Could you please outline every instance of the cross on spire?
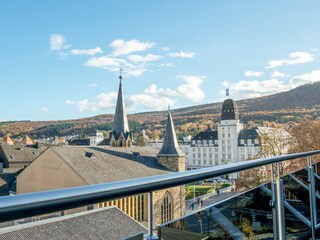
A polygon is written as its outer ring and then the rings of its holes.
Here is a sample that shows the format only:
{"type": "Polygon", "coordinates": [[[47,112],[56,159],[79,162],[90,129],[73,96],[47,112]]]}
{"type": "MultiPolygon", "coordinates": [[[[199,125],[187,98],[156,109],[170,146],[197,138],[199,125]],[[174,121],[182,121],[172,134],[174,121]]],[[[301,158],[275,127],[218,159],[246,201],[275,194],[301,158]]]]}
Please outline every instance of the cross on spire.
{"type": "Polygon", "coordinates": [[[119,79],[122,80],[122,75],[123,69],[120,68],[119,71],[119,79]]]}

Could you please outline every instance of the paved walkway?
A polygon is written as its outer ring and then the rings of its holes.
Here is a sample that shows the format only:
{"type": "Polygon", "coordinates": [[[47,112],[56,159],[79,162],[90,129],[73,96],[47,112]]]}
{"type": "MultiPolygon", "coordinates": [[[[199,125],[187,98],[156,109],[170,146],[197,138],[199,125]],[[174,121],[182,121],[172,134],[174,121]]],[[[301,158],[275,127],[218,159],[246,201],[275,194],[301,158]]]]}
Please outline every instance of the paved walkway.
{"type": "Polygon", "coordinates": [[[213,194],[209,197],[205,197],[205,199],[202,199],[202,196],[199,197],[199,204],[196,200],[196,202],[194,202],[194,207],[192,211],[191,205],[193,201],[193,199],[186,202],[186,213],[188,214],[193,212],[197,212],[198,210],[211,205],[219,202],[225,199],[232,197],[237,194],[239,194],[236,192],[223,192],[219,194],[219,196],[215,193],[213,194]],[[202,200],[203,204],[201,207],[200,200],[202,200]]]}

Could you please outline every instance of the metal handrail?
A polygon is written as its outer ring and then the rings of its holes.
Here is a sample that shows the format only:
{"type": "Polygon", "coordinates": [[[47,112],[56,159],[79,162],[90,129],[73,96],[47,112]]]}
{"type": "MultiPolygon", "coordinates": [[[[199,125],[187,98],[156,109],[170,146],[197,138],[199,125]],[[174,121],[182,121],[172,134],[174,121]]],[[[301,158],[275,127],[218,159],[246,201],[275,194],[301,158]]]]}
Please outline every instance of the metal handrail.
{"type": "Polygon", "coordinates": [[[11,196],[0,197],[0,222],[39,215],[74,208],[81,207],[97,203],[139,194],[149,192],[156,191],[189,183],[205,179],[242,171],[274,163],[320,154],[320,150],[315,151],[291,154],[248,161],[235,163],[221,166],[217,166],[182,172],[173,173],[122,181],[99,184],[54,190],[22,194],[11,196]]]}

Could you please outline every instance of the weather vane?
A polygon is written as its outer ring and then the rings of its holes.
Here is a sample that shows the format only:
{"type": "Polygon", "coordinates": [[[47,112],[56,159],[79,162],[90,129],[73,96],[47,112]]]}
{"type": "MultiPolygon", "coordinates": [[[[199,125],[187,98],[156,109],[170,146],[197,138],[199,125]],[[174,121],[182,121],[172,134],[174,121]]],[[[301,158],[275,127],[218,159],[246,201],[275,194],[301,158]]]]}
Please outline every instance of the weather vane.
{"type": "Polygon", "coordinates": [[[122,77],[122,73],[123,69],[121,67],[119,70],[119,78],[121,81],[122,77]]]}

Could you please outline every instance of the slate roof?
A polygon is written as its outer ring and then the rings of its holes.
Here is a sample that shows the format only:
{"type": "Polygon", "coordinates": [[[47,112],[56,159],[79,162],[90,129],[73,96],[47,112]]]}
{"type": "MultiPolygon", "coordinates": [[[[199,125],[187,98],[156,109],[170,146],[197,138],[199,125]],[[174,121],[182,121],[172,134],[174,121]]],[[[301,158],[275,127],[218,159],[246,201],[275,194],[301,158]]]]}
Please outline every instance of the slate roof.
{"type": "MultiPolygon", "coordinates": [[[[246,146],[244,145],[248,143],[245,141],[246,142],[242,144],[241,142],[242,138],[244,140],[252,139],[250,140],[259,139],[259,131],[258,133],[257,128],[252,128],[254,129],[249,129],[241,130],[239,134],[238,142],[238,146],[246,146]]],[[[259,144],[256,144],[253,140],[252,143],[255,146],[259,146],[259,144]]]]}
{"type": "Polygon", "coordinates": [[[66,216],[35,222],[15,226],[3,229],[0,230],[0,240],[77,240],[109,240],[124,239],[129,236],[142,232],[146,235],[147,229],[124,213],[116,207],[107,207],[109,208],[100,209],[78,213],[66,216]]]}
{"type": "Polygon", "coordinates": [[[158,154],[159,156],[164,155],[169,156],[184,156],[184,154],[180,148],[178,144],[178,143],[171,114],[170,111],[168,113],[166,125],[165,134],[164,136],[162,148],[160,150],[158,154]]]}
{"type": "Polygon", "coordinates": [[[9,195],[9,190],[7,182],[0,177],[0,196],[4,196],[9,195]]]}
{"type": "Polygon", "coordinates": [[[256,128],[252,129],[249,129],[241,130],[239,135],[239,139],[258,139],[259,135],[259,134],[256,128]]]}
{"type": "Polygon", "coordinates": [[[212,129],[213,128],[208,128],[208,129],[204,131],[199,133],[194,137],[193,136],[192,140],[218,140],[218,132],[212,129]]]}
{"type": "Polygon", "coordinates": [[[0,147],[0,161],[5,163],[5,167],[7,167],[5,162],[14,163],[12,162],[19,163],[26,163],[26,164],[30,163],[43,152],[44,148],[37,148],[33,146],[27,146],[13,145],[1,144],[0,147]]]}
{"type": "Polygon", "coordinates": [[[24,170],[20,168],[4,168],[3,171],[4,172],[0,174],[0,182],[2,181],[1,195],[9,195],[9,191],[16,192],[16,177],[24,170]]]}
{"type": "Polygon", "coordinates": [[[69,140],[69,145],[76,146],[89,146],[90,144],[90,139],[74,139],[70,141],[69,140]]]}
{"type": "Polygon", "coordinates": [[[94,184],[117,181],[138,178],[169,173],[171,172],[163,166],[159,164],[156,158],[157,150],[152,148],[138,148],[140,147],[122,148],[96,147],[51,147],[52,150],[63,160],[88,184],[94,184]]]}

